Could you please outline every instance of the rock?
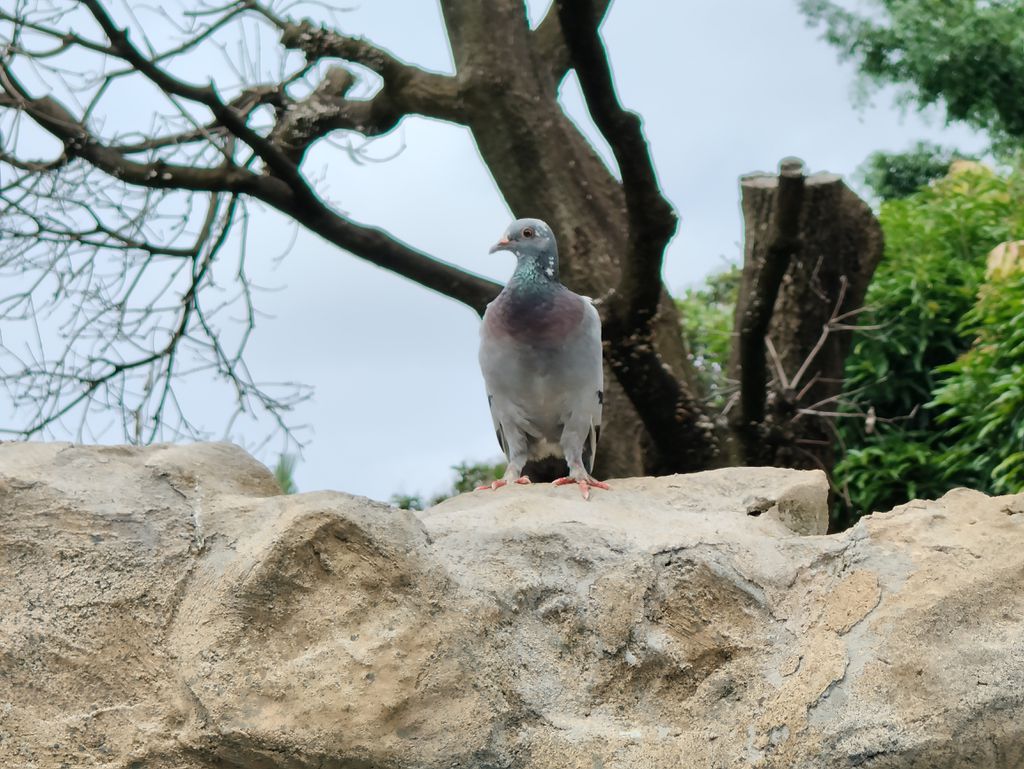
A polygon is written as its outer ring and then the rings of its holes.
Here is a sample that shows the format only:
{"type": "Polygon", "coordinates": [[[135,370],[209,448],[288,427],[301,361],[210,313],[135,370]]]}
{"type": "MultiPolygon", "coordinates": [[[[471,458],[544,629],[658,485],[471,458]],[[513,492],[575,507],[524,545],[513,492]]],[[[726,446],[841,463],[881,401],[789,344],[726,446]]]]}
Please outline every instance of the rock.
{"type": "Polygon", "coordinates": [[[63,444],[0,444],[0,766],[21,768],[212,769],[216,767],[386,769],[607,769],[689,767],[1014,767],[1024,763],[1024,496],[993,498],[964,490],[871,516],[840,536],[801,536],[796,532],[822,530],[825,480],[819,473],[743,467],[684,476],[619,480],[585,504],[574,488],[530,487],[464,494],[418,516],[361,498],[328,492],[282,497],[267,470],[233,446],[80,447],[63,444]]]}

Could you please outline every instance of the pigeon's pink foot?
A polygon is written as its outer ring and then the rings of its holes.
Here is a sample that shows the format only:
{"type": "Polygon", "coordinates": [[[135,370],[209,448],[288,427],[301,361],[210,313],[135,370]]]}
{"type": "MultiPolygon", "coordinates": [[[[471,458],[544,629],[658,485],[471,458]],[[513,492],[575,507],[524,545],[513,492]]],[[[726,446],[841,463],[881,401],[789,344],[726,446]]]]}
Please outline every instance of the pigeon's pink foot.
{"type": "Polygon", "coordinates": [[[576,483],[580,489],[584,500],[589,500],[591,488],[598,488],[609,491],[611,487],[606,483],[592,479],[582,480],[570,477],[563,477],[554,481],[553,485],[558,486],[576,483]]]}
{"type": "Polygon", "coordinates": [[[490,484],[478,486],[475,490],[496,490],[501,487],[507,485],[507,481],[503,479],[497,479],[490,484]]]}
{"type": "MultiPolygon", "coordinates": [[[[475,490],[495,490],[508,484],[508,481],[504,479],[499,479],[492,482],[491,484],[478,486],[475,490]]],[[[523,485],[532,483],[528,477],[524,475],[515,480],[514,483],[523,485]]]]}

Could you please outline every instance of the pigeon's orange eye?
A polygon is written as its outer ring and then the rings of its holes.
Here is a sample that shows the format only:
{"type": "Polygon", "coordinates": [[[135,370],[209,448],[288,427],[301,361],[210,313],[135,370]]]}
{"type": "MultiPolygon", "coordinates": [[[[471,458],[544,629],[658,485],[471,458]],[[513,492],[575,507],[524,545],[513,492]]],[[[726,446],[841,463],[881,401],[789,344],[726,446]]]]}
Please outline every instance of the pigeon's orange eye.
{"type": "Polygon", "coordinates": [[[523,237],[528,238],[532,238],[535,234],[533,229],[528,227],[523,230],[522,233],[523,237]]]}

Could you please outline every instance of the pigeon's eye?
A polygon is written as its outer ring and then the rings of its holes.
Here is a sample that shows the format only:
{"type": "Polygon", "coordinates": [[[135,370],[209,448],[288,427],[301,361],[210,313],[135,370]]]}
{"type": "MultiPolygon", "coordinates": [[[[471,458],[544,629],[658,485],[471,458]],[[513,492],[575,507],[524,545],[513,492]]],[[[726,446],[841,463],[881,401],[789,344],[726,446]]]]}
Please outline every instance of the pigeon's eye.
{"type": "Polygon", "coordinates": [[[523,238],[532,238],[536,232],[531,228],[528,227],[523,229],[522,234],[523,238]]]}

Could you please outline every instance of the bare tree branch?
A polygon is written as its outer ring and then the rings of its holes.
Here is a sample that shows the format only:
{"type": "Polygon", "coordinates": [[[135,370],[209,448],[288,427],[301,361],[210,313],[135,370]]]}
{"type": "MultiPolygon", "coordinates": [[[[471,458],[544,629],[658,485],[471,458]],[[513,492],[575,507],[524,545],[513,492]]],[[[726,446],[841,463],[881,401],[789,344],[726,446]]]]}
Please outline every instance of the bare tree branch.
{"type": "Polygon", "coordinates": [[[337,66],[329,69],[324,78],[308,98],[290,102],[283,111],[270,136],[271,140],[280,144],[293,162],[300,163],[307,149],[317,140],[336,130],[354,131],[366,136],[378,136],[388,133],[408,114],[397,106],[383,90],[371,99],[349,99],[345,97],[355,83],[355,77],[346,69],[337,66]]]}
{"type": "Polygon", "coordinates": [[[119,29],[98,0],[80,0],[90,11],[109,39],[114,52],[166,93],[176,95],[205,105],[221,123],[256,152],[263,160],[271,171],[288,184],[293,195],[307,201],[315,198],[315,194],[310,188],[293,161],[279,148],[248,126],[245,120],[232,107],[221,100],[212,84],[202,87],[191,85],[172,76],[149,59],[131,44],[127,31],[119,29]]]}
{"type": "Polygon", "coordinates": [[[415,111],[447,118],[458,116],[459,104],[454,79],[419,70],[367,45],[329,34],[326,49],[393,79],[372,100],[346,98],[355,74],[339,66],[329,68],[305,99],[292,96],[291,88],[315,72],[316,59],[288,75],[266,82],[256,66],[232,67],[242,83],[221,94],[216,85],[187,83],[161,65],[207,42],[216,50],[215,32],[257,7],[249,0],[211,8],[203,23],[178,26],[187,39],[161,50],[141,30],[143,43],[137,46],[100,0],[86,0],[40,9],[27,5],[24,17],[0,11],[5,46],[0,61],[0,116],[5,122],[0,164],[14,171],[0,187],[0,233],[6,248],[0,255],[0,273],[15,277],[18,289],[0,298],[0,318],[37,324],[47,317],[59,317],[62,350],[46,351],[39,331],[36,344],[15,350],[0,339],[0,382],[30,417],[21,427],[0,425],[0,431],[29,437],[77,421],[80,438],[97,406],[121,411],[126,438],[137,441],[205,435],[189,421],[173,385],[181,374],[209,371],[233,385],[238,414],[266,413],[287,433],[293,428],[284,417],[309,391],[291,383],[264,385],[254,380],[242,356],[258,317],[245,265],[248,199],[257,199],[351,253],[463,302],[480,314],[501,287],[402,243],[380,229],[355,223],[338,214],[317,195],[298,165],[309,145],[338,128],[378,136],[415,111]],[[128,79],[154,85],[171,106],[170,114],[155,113],[151,130],[103,137],[101,100],[128,79]],[[19,135],[33,123],[59,142],[61,150],[45,158],[25,157],[19,135]],[[235,290],[225,296],[214,283],[214,269],[229,242],[239,244],[235,290]],[[91,40],[68,29],[79,7],[91,14],[110,44],[91,40]],[[218,316],[241,304],[244,321],[236,344],[224,339],[218,316]],[[57,86],[37,98],[16,73],[57,86]],[[97,62],[93,71],[66,68],[68,53],[97,62]],[[57,279],[56,291],[44,294],[47,282],[57,279]],[[208,203],[204,219],[198,213],[203,197],[208,203]]]}
{"type": "Polygon", "coordinates": [[[42,127],[64,142],[69,152],[82,158],[106,173],[129,184],[158,189],[177,189],[248,194],[265,202],[342,248],[377,265],[420,283],[433,290],[462,302],[481,314],[500,289],[499,285],[418,251],[392,237],[380,229],[356,224],[334,213],[319,199],[296,199],[291,188],[277,177],[256,174],[231,163],[211,168],[186,166],[159,161],[141,163],[130,160],[111,147],[102,144],[62,105],[51,97],[31,98],[6,67],[0,67],[0,84],[10,97],[18,96],[20,106],[42,127]]]}
{"type": "Polygon", "coordinates": [[[129,160],[120,152],[99,142],[71,112],[53,97],[32,97],[15,77],[7,65],[0,64],[0,86],[6,95],[0,106],[13,106],[23,111],[42,127],[63,143],[69,156],[80,157],[106,173],[128,183],[146,187],[168,189],[185,189],[215,192],[236,192],[252,194],[262,198],[282,199],[290,194],[286,185],[272,178],[260,176],[228,164],[213,168],[186,166],[158,161],[150,163],[141,163],[129,160]]]}

